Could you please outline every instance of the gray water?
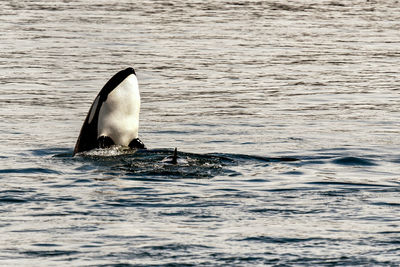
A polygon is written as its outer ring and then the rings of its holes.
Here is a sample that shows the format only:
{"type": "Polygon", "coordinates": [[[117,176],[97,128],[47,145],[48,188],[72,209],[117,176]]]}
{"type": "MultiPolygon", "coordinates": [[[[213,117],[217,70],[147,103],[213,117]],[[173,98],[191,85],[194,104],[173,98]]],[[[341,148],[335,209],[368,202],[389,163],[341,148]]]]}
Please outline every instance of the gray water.
{"type": "Polygon", "coordinates": [[[400,5],[399,1],[257,1],[130,1],[126,0],[66,1],[0,1],[0,163],[0,266],[270,266],[400,266],[400,152],[399,125],[400,5]],[[100,89],[114,74],[129,66],[134,67],[138,76],[142,100],[140,137],[150,150],[131,154],[119,154],[114,151],[98,151],[86,156],[72,157],[72,150],[89,107],[100,89]],[[175,166],[162,161],[177,146],[183,162],[175,166]]]}

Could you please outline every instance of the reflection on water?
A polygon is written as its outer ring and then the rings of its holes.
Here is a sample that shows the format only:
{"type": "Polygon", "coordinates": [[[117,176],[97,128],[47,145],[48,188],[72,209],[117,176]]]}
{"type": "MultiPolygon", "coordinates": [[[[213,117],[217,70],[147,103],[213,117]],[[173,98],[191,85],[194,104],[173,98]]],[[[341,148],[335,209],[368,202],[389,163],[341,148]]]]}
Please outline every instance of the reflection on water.
{"type": "Polygon", "coordinates": [[[399,176],[399,102],[396,98],[399,81],[400,6],[398,1],[206,1],[58,1],[0,1],[0,118],[0,134],[3,141],[0,146],[0,234],[2,241],[0,259],[2,265],[153,265],[348,265],[386,266],[399,264],[397,243],[399,176]],[[105,156],[95,155],[72,157],[72,149],[89,106],[100,89],[113,74],[129,66],[134,67],[139,79],[142,101],[140,137],[151,150],[134,154],[105,156]],[[178,146],[183,163],[171,166],[162,161],[178,146]]]}

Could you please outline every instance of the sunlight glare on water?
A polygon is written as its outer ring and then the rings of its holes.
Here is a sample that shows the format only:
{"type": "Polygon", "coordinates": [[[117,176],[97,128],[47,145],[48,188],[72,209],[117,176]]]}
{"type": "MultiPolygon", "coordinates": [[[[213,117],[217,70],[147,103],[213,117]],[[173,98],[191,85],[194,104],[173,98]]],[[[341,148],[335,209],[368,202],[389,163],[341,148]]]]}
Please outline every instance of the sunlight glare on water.
{"type": "Polygon", "coordinates": [[[108,1],[53,1],[26,0],[0,2],[0,87],[0,134],[3,141],[0,145],[0,265],[71,266],[161,266],[165,265],[246,266],[252,265],[303,266],[396,266],[400,264],[398,255],[400,154],[399,125],[400,5],[398,1],[307,1],[108,1]],[[95,151],[72,158],[72,152],[84,119],[97,93],[114,74],[129,66],[135,68],[139,80],[141,95],[140,137],[150,150],[129,154],[112,151],[95,151]],[[179,152],[179,164],[169,164],[167,160],[176,146],[179,152]]]}

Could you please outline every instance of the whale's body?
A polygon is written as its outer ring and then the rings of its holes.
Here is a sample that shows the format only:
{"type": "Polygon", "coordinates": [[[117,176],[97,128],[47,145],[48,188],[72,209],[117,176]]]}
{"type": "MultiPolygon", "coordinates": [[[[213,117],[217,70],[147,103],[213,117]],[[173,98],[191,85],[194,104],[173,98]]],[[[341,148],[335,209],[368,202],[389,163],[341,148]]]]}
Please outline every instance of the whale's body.
{"type": "Polygon", "coordinates": [[[140,104],[140,96],[138,82],[135,72],[133,68],[127,68],[114,75],[105,85],[101,90],[95,99],[90,109],[84,122],[74,149],[74,154],[96,148],[103,148],[115,145],[128,146],[132,148],[145,148],[144,144],[138,139],[140,104]]]}

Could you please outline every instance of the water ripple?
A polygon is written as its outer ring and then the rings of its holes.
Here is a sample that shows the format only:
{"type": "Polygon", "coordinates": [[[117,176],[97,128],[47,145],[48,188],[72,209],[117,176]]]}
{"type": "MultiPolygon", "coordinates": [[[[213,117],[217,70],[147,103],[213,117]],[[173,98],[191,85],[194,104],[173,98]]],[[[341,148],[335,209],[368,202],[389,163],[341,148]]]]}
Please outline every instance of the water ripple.
{"type": "Polygon", "coordinates": [[[400,7],[397,0],[251,1],[212,0],[160,1],[99,0],[95,1],[0,1],[0,117],[0,212],[0,265],[5,266],[305,266],[396,266],[400,264],[398,243],[400,172],[398,99],[399,77],[399,35],[400,7]],[[96,151],[73,157],[72,150],[84,118],[96,93],[113,74],[129,66],[135,68],[140,85],[142,103],[140,137],[150,149],[136,152],[96,151]],[[180,161],[173,165],[168,158],[178,146],[180,161]]]}
{"type": "Polygon", "coordinates": [[[38,174],[42,173],[47,174],[62,174],[59,172],[51,169],[41,168],[20,168],[16,169],[2,169],[0,170],[0,174],[10,174],[14,173],[19,174],[38,174]]]}
{"type": "Polygon", "coordinates": [[[334,159],[332,162],[339,165],[352,166],[375,166],[376,164],[371,160],[363,158],[351,157],[341,157],[343,158],[334,159]]]}

